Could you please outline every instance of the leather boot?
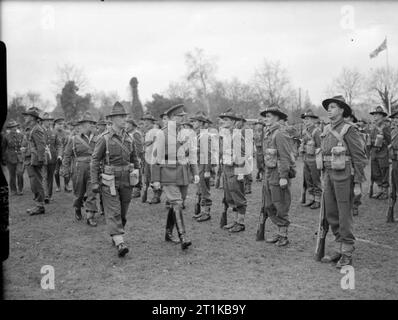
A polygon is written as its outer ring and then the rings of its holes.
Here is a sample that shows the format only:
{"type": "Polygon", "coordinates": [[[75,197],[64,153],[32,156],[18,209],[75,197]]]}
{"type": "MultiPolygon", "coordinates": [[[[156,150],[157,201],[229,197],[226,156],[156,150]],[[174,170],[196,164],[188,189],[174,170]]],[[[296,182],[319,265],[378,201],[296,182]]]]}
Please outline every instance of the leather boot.
{"type": "Polygon", "coordinates": [[[330,249],[330,253],[321,258],[321,262],[324,263],[336,263],[341,257],[341,243],[338,243],[336,242],[332,244],[332,248],[330,249]]]}
{"type": "Polygon", "coordinates": [[[354,245],[350,244],[343,243],[342,246],[341,252],[341,256],[339,260],[336,265],[336,268],[341,268],[347,265],[352,265],[352,256],[355,249],[354,245]]]}
{"type": "MultiPolygon", "coordinates": [[[[238,217],[238,213],[237,212],[233,210],[234,214],[234,218],[233,221],[223,226],[223,229],[228,230],[235,226],[238,217]]],[[[228,215],[228,210],[226,214],[228,215]]]]}
{"type": "Polygon", "coordinates": [[[181,243],[181,249],[184,250],[186,249],[192,244],[191,241],[187,240],[185,232],[185,227],[183,219],[183,212],[181,208],[179,207],[180,208],[175,208],[173,209],[176,225],[177,230],[181,243]]]}
{"type": "Polygon", "coordinates": [[[201,207],[199,202],[198,201],[195,205],[195,208],[193,218],[196,219],[200,217],[201,215],[201,207]]]}
{"type": "Polygon", "coordinates": [[[139,198],[141,197],[141,193],[140,189],[136,188],[134,188],[132,194],[132,198],[139,198]]]}
{"type": "Polygon", "coordinates": [[[387,200],[388,198],[388,188],[383,187],[382,190],[381,194],[376,198],[379,200],[387,200]]]}
{"type": "Polygon", "coordinates": [[[309,200],[309,202],[303,204],[302,206],[305,207],[310,207],[316,202],[314,201],[316,200],[313,199],[309,200]]]}
{"type": "Polygon", "coordinates": [[[82,218],[81,208],[79,208],[75,207],[75,216],[76,220],[80,221],[82,218]]]}
{"type": "Polygon", "coordinates": [[[319,209],[320,207],[320,202],[316,201],[314,201],[310,207],[310,209],[319,209]]]}
{"type": "Polygon", "coordinates": [[[93,211],[88,211],[87,209],[87,213],[86,222],[87,224],[92,227],[96,227],[97,225],[97,223],[94,218],[95,212],[93,211]]]}
{"type": "Polygon", "coordinates": [[[31,209],[28,209],[27,212],[30,216],[45,214],[45,210],[44,206],[37,206],[31,209]]]}
{"type": "Polygon", "coordinates": [[[209,206],[205,206],[203,212],[197,219],[198,222],[203,222],[211,219],[210,211],[210,207],[209,206]]]}
{"type": "Polygon", "coordinates": [[[176,243],[176,244],[181,242],[173,236],[173,230],[175,223],[174,215],[173,212],[173,208],[169,208],[167,216],[166,225],[165,241],[168,242],[176,243]]]}
{"type": "Polygon", "coordinates": [[[276,245],[280,247],[285,246],[288,244],[289,244],[288,235],[288,227],[280,227],[279,230],[279,237],[280,235],[278,242],[276,242],[276,245]]]}
{"type": "Polygon", "coordinates": [[[245,214],[239,213],[238,212],[238,217],[236,222],[234,226],[228,230],[230,231],[229,232],[233,233],[242,232],[240,231],[245,231],[245,227],[244,222],[245,214]]]}

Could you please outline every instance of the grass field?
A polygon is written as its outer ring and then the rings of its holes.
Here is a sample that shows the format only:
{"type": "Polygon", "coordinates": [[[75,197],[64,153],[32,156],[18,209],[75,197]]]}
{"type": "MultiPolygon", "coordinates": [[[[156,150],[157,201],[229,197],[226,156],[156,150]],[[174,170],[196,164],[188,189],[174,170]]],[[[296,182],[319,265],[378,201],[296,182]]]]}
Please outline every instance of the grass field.
{"type": "MultiPolygon", "coordinates": [[[[398,224],[385,224],[387,201],[372,200],[364,195],[359,217],[355,217],[355,234],[358,238],[354,259],[355,277],[355,290],[342,290],[340,283],[343,276],[334,266],[315,262],[313,256],[319,211],[303,208],[299,204],[301,177],[300,173],[292,185],[293,200],[290,217],[292,224],[289,231],[290,243],[285,249],[255,241],[256,226],[261,202],[261,184],[253,182],[253,194],[248,195],[246,231],[236,234],[231,234],[219,228],[222,190],[212,189],[213,204],[211,220],[200,224],[192,219],[195,196],[194,187],[190,186],[185,217],[187,233],[193,244],[187,251],[182,252],[180,247],[164,242],[164,229],[166,214],[164,203],[157,205],[142,204],[140,199],[134,199],[130,205],[125,239],[131,251],[124,259],[120,259],[107,234],[104,217],[99,218],[97,228],[88,227],[85,223],[74,221],[72,204],[73,194],[55,193],[54,202],[46,206],[46,215],[30,217],[25,212],[33,203],[28,180],[24,195],[10,197],[11,253],[5,264],[5,295],[7,299],[398,299],[398,224]],[[55,290],[43,290],[40,284],[42,275],[40,271],[43,265],[52,265],[55,270],[55,290]]],[[[268,236],[276,229],[268,220],[266,230],[268,236]]],[[[298,168],[301,172],[302,164],[298,162],[298,168]]]]}

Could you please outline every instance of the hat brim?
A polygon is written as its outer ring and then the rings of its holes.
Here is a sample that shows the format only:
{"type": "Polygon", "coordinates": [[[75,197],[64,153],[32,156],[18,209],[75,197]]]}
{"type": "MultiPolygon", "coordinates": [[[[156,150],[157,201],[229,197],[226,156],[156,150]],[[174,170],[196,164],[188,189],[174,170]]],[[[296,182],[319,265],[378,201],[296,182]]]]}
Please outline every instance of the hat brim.
{"type": "Polygon", "coordinates": [[[63,118],[58,118],[54,120],[54,123],[61,121],[65,121],[65,119],[63,118]]]}
{"type": "Polygon", "coordinates": [[[238,121],[242,119],[240,118],[229,115],[221,115],[218,117],[222,119],[226,118],[233,119],[231,120],[238,121]]]}
{"type": "Polygon", "coordinates": [[[6,128],[12,128],[20,126],[21,125],[17,123],[12,125],[7,125],[6,128]]]}
{"type": "Polygon", "coordinates": [[[381,114],[386,117],[387,116],[389,115],[385,112],[383,111],[373,111],[368,114],[374,115],[377,114],[381,114]]]}
{"type": "Polygon", "coordinates": [[[79,121],[76,123],[81,123],[79,124],[84,123],[91,123],[96,124],[97,122],[93,120],[85,119],[79,121]]]}
{"type": "Polygon", "coordinates": [[[183,111],[184,112],[182,112],[175,114],[170,115],[170,117],[175,116],[183,116],[187,115],[187,113],[183,111]]]}
{"type": "Polygon", "coordinates": [[[109,118],[115,116],[126,116],[129,114],[127,113],[117,113],[113,114],[109,114],[105,117],[109,118]]]}
{"type": "Polygon", "coordinates": [[[284,119],[283,120],[288,118],[288,115],[278,110],[265,110],[261,112],[260,111],[260,115],[264,117],[265,117],[267,113],[271,113],[276,115],[280,117],[280,119],[284,119]]]}
{"type": "MultiPolygon", "coordinates": [[[[156,121],[156,119],[155,118],[147,117],[142,117],[141,120],[145,120],[156,121]]],[[[166,114],[162,114],[161,117],[162,117],[166,114]]]]}
{"type": "Polygon", "coordinates": [[[398,111],[393,113],[388,117],[391,118],[397,118],[398,116],[398,111]]]}
{"type": "Polygon", "coordinates": [[[351,115],[352,111],[351,107],[343,101],[331,98],[327,99],[325,99],[322,103],[323,107],[327,112],[329,104],[334,102],[344,109],[343,117],[347,117],[347,116],[351,115]]]}
{"type": "Polygon", "coordinates": [[[29,115],[37,118],[38,119],[42,119],[40,116],[40,115],[28,112],[22,112],[22,115],[29,115]]]}
{"type": "Polygon", "coordinates": [[[319,119],[319,117],[315,115],[302,114],[301,116],[301,120],[302,119],[308,118],[319,119]]]}

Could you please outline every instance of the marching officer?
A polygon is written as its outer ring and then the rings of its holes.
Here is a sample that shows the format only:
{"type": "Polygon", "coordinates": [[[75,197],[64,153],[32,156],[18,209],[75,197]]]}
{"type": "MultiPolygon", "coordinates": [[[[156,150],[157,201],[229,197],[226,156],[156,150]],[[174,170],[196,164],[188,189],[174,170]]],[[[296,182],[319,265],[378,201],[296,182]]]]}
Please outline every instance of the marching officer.
{"type": "Polygon", "coordinates": [[[392,161],[391,182],[391,189],[390,202],[387,217],[387,223],[391,223],[395,222],[394,213],[394,208],[397,198],[398,176],[398,112],[395,112],[388,117],[392,119],[391,129],[392,129],[391,135],[392,137],[391,139],[390,150],[389,154],[392,161]]]}
{"type": "MultiPolygon", "coordinates": [[[[278,246],[285,246],[289,243],[288,236],[288,228],[290,224],[288,216],[291,203],[291,194],[290,190],[291,184],[291,179],[295,177],[294,170],[294,157],[292,154],[292,145],[291,138],[281,123],[287,119],[287,114],[281,111],[278,106],[272,105],[259,114],[265,118],[267,129],[265,133],[263,146],[265,170],[262,195],[263,209],[261,212],[260,221],[265,221],[265,215],[269,217],[274,224],[278,227],[278,231],[273,237],[266,239],[266,243],[272,243],[278,246]]],[[[266,225],[262,222],[262,229],[266,225]]]]}
{"type": "Polygon", "coordinates": [[[240,130],[235,130],[236,122],[241,121],[241,118],[234,113],[231,108],[219,115],[221,127],[222,129],[220,133],[222,160],[223,175],[222,173],[223,183],[224,197],[223,201],[225,206],[226,214],[224,215],[228,216],[228,209],[231,208],[234,213],[234,220],[222,227],[232,233],[244,231],[245,229],[245,217],[247,206],[245,191],[244,175],[248,173],[246,169],[248,166],[246,159],[245,140],[240,130]],[[240,139],[240,150],[237,150],[238,142],[240,139]]]}
{"type": "Polygon", "coordinates": [[[195,185],[199,183],[199,179],[196,155],[197,150],[194,149],[192,141],[189,141],[190,137],[184,137],[181,124],[186,114],[183,103],[172,107],[165,113],[169,119],[167,127],[163,128],[156,136],[154,148],[154,159],[151,168],[153,187],[158,190],[161,186],[170,206],[167,215],[165,241],[176,242],[172,234],[173,227],[176,226],[181,245],[182,250],[186,249],[191,245],[191,241],[187,240],[183,214],[183,200],[186,195],[191,176],[193,176],[195,185]]]}
{"type": "Polygon", "coordinates": [[[388,199],[389,175],[389,161],[388,146],[391,142],[391,129],[387,118],[387,114],[381,106],[377,106],[374,111],[370,112],[374,120],[374,126],[370,134],[370,141],[371,145],[370,149],[371,169],[371,181],[376,183],[379,189],[378,193],[374,195],[369,195],[373,198],[380,200],[384,200],[388,199]]]}
{"type": "Polygon", "coordinates": [[[304,159],[303,176],[304,182],[309,194],[309,201],[302,206],[309,207],[312,209],[316,209],[320,208],[320,202],[322,193],[321,178],[321,170],[317,168],[316,159],[316,152],[320,151],[321,143],[321,130],[316,124],[319,118],[310,108],[300,116],[303,120],[305,128],[303,135],[303,161],[304,159]]]}
{"type": "Polygon", "coordinates": [[[323,197],[325,214],[328,222],[335,237],[337,248],[335,248],[331,254],[322,258],[322,262],[337,262],[336,267],[340,268],[345,265],[351,265],[354,248],[355,238],[353,232],[353,217],[352,212],[353,196],[361,194],[361,184],[365,181],[364,168],[367,162],[361,136],[358,129],[343,120],[350,115],[352,111],[350,106],[346,103],[344,97],[340,96],[336,96],[322,102],[323,107],[327,110],[330,123],[324,129],[321,150],[323,157],[323,180],[324,190],[323,197]]]}
{"type": "Polygon", "coordinates": [[[133,178],[139,168],[139,164],[133,140],[129,134],[125,131],[127,114],[122,104],[117,101],[113,106],[108,118],[112,122],[112,126],[104,133],[100,136],[95,146],[91,161],[90,169],[90,173],[92,184],[92,190],[96,193],[101,192],[102,194],[107,226],[112,240],[118,251],[118,256],[123,257],[130,251],[124,241],[125,227],[127,220],[126,216],[131,199],[132,191],[135,182],[133,178]],[[100,164],[104,162],[103,173],[100,172],[100,164]],[[98,179],[101,174],[101,181],[98,179]]]}
{"type": "Polygon", "coordinates": [[[96,195],[91,188],[90,166],[91,156],[93,153],[95,145],[95,140],[92,132],[94,131],[96,122],[90,114],[86,113],[81,120],[78,121],[78,125],[81,127],[78,134],[73,135],[70,139],[66,147],[63,164],[66,175],[70,175],[70,167],[73,160],[73,175],[72,173],[73,188],[75,199],[73,204],[76,220],[80,221],[82,217],[81,209],[83,206],[85,195],[87,196],[84,205],[86,209],[86,221],[88,225],[93,227],[97,226],[95,219],[95,213],[97,212],[96,195]]]}
{"type": "Polygon", "coordinates": [[[197,209],[195,213],[194,218],[199,222],[203,222],[211,219],[210,209],[211,211],[212,202],[210,188],[210,182],[212,167],[212,149],[210,137],[208,130],[205,127],[209,120],[204,114],[198,112],[196,115],[190,118],[187,124],[191,124],[196,132],[197,138],[197,152],[199,179],[197,194],[198,202],[196,205],[197,209]],[[208,158],[200,159],[206,156],[208,158]]]}
{"type": "Polygon", "coordinates": [[[15,120],[11,120],[6,127],[11,131],[6,135],[5,135],[2,141],[2,150],[3,162],[7,167],[9,174],[9,182],[11,191],[11,195],[23,195],[23,190],[24,183],[23,176],[24,171],[23,168],[23,159],[21,150],[23,138],[24,137],[22,133],[17,131],[19,124],[15,120]]]}
{"type": "Polygon", "coordinates": [[[62,142],[62,137],[58,135],[56,131],[52,128],[54,119],[47,113],[44,113],[42,117],[42,124],[44,131],[45,135],[46,151],[46,158],[43,173],[43,180],[45,195],[45,203],[49,203],[52,199],[53,187],[54,175],[57,161],[62,161],[62,153],[63,149],[62,142]]]}
{"type": "Polygon", "coordinates": [[[39,125],[40,118],[39,109],[32,107],[23,113],[26,125],[31,128],[27,140],[28,143],[25,155],[25,160],[28,164],[27,169],[30,180],[31,188],[36,204],[34,208],[26,210],[31,215],[45,214],[43,180],[42,172],[45,159],[45,134],[43,128],[39,125]]]}
{"type": "Polygon", "coordinates": [[[256,162],[257,170],[256,181],[260,181],[263,179],[264,171],[264,159],[263,148],[264,130],[264,126],[263,122],[259,121],[257,121],[256,123],[255,121],[254,138],[255,147],[256,153],[256,162]]]}
{"type": "MultiPolygon", "coordinates": [[[[138,129],[138,127],[132,116],[129,115],[126,122],[126,129],[133,139],[138,158],[140,163],[140,167],[141,167],[141,163],[144,157],[144,153],[143,138],[142,134],[138,129]]],[[[142,180],[142,176],[140,173],[139,183],[133,188],[133,192],[132,196],[133,198],[137,198],[141,197],[142,180]]]]}

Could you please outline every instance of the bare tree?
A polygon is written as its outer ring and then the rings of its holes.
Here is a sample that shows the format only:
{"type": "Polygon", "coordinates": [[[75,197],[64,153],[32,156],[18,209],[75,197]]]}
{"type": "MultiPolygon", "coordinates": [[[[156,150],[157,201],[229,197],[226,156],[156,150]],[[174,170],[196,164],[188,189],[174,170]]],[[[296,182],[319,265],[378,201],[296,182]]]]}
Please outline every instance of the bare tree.
{"type": "Polygon", "coordinates": [[[356,69],[343,68],[339,75],[334,79],[331,85],[328,90],[330,93],[333,92],[335,93],[332,95],[341,94],[345,97],[347,104],[351,105],[356,102],[358,102],[361,97],[363,93],[364,76],[356,69]]]}
{"type": "Polygon", "coordinates": [[[373,103],[382,103],[386,110],[388,109],[388,101],[390,102],[391,110],[392,110],[398,107],[398,69],[390,69],[388,73],[386,68],[378,68],[371,72],[368,82],[368,88],[371,94],[370,98],[373,103]]]}
{"type": "Polygon", "coordinates": [[[217,68],[215,61],[215,59],[205,55],[204,50],[199,48],[195,48],[192,52],[187,52],[185,55],[185,61],[187,68],[187,74],[186,78],[196,89],[197,94],[200,96],[207,110],[208,114],[210,114],[210,106],[208,98],[208,92],[210,84],[214,78],[214,74],[217,68]]]}
{"type": "Polygon", "coordinates": [[[171,99],[181,98],[185,100],[190,99],[188,98],[193,98],[193,94],[194,94],[191,87],[185,82],[181,81],[182,82],[171,82],[166,90],[165,95],[169,97],[171,99]]]}
{"type": "Polygon", "coordinates": [[[67,82],[74,81],[75,85],[79,88],[80,92],[86,90],[88,85],[88,80],[82,68],[81,68],[69,63],[65,63],[65,64],[57,66],[56,71],[56,78],[53,82],[57,93],[60,92],[67,82]]]}
{"type": "Polygon", "coordinates": [[[292,90],[289,77],[288,78],[287,70],[281,66],[279,61],[275,62],[264,60],[263,64],[258,68],[256,70],[253,79],[253,87],[258,98],[262,105],[266,106],[275,104],[283,108],[288,109],[292,99],[292,90]]]}

